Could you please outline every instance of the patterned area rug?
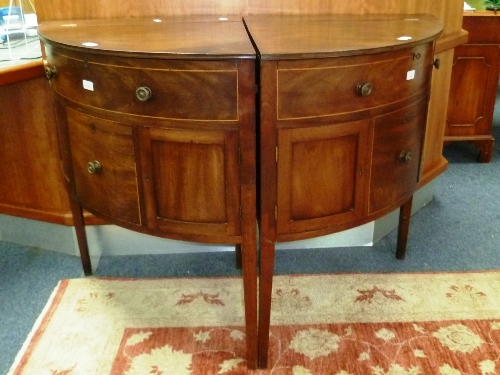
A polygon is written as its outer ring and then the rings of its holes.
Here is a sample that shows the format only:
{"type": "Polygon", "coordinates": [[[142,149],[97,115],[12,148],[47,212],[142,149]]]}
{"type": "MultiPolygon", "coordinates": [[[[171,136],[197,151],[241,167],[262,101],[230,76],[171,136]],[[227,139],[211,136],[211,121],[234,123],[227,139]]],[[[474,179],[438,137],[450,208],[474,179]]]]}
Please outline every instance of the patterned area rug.
{"type": "Polygon", "coordinates": [[[246,369],[241,278],[126,280],[88,278],[61,281],[11,369],[10,374],[87,375],[93,374],[156,375],[248,374],[269,375],[473,375],[500,374],[500,272],[479,273],[399,274],[353,274],[297,276],[276,276],[274,285],[269,369],[251,372],[246,369]]]}

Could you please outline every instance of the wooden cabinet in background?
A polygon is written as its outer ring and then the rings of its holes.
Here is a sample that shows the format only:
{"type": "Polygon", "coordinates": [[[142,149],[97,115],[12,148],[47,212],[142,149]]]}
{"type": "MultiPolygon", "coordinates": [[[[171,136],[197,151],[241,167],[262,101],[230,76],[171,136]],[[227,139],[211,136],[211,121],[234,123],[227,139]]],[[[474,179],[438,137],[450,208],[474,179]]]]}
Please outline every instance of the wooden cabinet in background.
{"type": "Polygon", "coordinates": [[[256,162],[255,79],[255,52],[240,17],[233,20],[205,17],[152,19],[79,21],[75,23],[59,21],[42,23],[38,29],[44,44],[46,71],[54,93],[64,174],[68,182],[73,216],[85,274],[92,273],[82,213],[83,208],[111,223],[136,231],[157,236],[195,242],[236,245],[237,258],[243,269],[243,276],[248,368],[257,366],[256,162]]]}
{"type": "Polygon", "coordinates": [[[498,86],[500,59],[500,15],[490,11],[464,12],[463,28],[469,32],[469,38],[467,44],[455,47],[451,82],[444,141],[471,141],[479,150],[478,161],[483,162],[490,162],[493,150],[494,139],[491,133],[494,109],[498,86]]]}
{"type": "MultiPolygon", "coordinates": [[[[0,141],[2,145],[0,152],[0,163],[5,166],[9,166],[10,174],[3,174],[0,178],[0,214],[19,216],[42,221],[68,225],[72,224],[69,202],[65,186],[65,182],[60,169],[60,154],[49,86],[45,77],[41,76],[37,78],[0,86],[0,97],[2,103],[0,133],[0,141]]],[[[40,66],[41,75],[44,71],[40,66]]]]}

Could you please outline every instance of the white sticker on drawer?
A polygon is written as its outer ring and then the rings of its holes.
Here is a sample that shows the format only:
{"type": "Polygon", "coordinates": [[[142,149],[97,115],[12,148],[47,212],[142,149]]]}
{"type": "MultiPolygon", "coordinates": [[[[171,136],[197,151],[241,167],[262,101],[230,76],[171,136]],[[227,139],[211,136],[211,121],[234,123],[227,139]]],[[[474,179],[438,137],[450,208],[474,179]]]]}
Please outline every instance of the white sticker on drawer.
{"type": "Polygon", "coordinates": [[[87,80],[83,80],[83,88],[87,90],[94,91],[94,87],[93,82],[87,80]]]}
{"type": "Polygon", "coordinates": [[[407,72],[407,78],[405,79],[410,80],[411,80],[415,78],[415,70],[411,70],[407,72]]]}

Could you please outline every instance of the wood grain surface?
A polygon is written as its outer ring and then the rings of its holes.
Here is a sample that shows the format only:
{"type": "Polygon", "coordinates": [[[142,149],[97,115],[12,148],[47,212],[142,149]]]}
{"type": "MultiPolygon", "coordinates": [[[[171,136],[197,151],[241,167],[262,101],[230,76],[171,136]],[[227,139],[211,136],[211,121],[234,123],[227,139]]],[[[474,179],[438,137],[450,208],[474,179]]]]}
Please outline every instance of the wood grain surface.
{"type": "Polygon", "coordinates": [[[244,21],[259,51],[261,59],[317,58],[376,53],[413,46],[435,38],[442,32],[443,23],[432,15],[406,14],[402,15],[315,15],[304,16],[268,15],[245,16],[244,21]]]}
{"type": "Polygon", "coordinates": [[[42,23],[37,30],[43,39],[53,41],[57,44],[72,47],[87,47],[98,52],[121,52],[130,55],[141,53],[151,54],[156,58],[181,58],[194,55],[199,59],[205,57],[212,59],[219,57],[227,59],[235,56],[241,58],[254,58],[255,52],[239,17],[196,16],[188,17],[135,18],[131,19],[115,19],[104,22],[100,20],[55,21],[42,23]]]}
{"type": "Polygon", "coordinates": [[[36,9],[39,21],[74,19],[155,17],[161,16],[198,15],[229,15],[278,14],[399,14],[425,13],[433,15],[444,21],[445,27],[445,34],[460,31],[462,22],[463,0],[409,0],[405,1],[395,0],[387,0],[382,3],[371,0],[344,0],[340,1],[320,0],[223,0],[219,1],[197,0],[160,0],[144,2],[137,0],[121,0],[119,7],[114,0],[81,0],[69,2],[64,0],[35,0],[36,9]]]}
{"type": "Polygon", "coordinates": [[[2,143],[0,155],[0,163],[4,166],[5,171],[0,178],[0,212],[7,214],[28,217],[39,220],[60,222],[65,220],[60,215],[69,211],[69,201],[64,187],[65,183],[61,172],[59,160],[59,149],[49,88],[45,78],[38,78],[9,85],[0,86],[0,96],[2,100],[2,124],[0,128],[0,139],[2,143]],[[38,95],[26,95],[31,92],[38,95]]]}

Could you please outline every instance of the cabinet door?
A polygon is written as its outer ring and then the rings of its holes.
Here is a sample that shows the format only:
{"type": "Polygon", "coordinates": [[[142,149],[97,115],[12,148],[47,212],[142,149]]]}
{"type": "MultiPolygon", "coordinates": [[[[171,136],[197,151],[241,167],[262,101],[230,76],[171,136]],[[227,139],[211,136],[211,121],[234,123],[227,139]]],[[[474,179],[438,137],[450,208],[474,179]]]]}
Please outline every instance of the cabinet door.
{"type": "Polygon", "coordinates": [[[413,194],[417,187],[419,179],[423,138],[425,129],[426,113],[426,99],[424,98],[413,105],[377,118],[375,122],[370,190],[369,214],[373,214],[403,201],[413,194]]]}
{"type": "Polygon", "coordinates": [[[142,139],[144,186],[149,226],[170,233],[210,236],[228,236],[240,234],[240,225],[239,158],[238,131],[212,131],[151,128],[143,130],[142,139]]]}
{"type": "Polygon", "coordinates": [[[135,224],[141,224],[139,204],[139,197],[133,138],[131,126],[86,115],[75,110],[66,108],[69,138],[71,146],[71,157],[74,192],[83,206],[113,219],[135,224]]]}
{"type": "Polygon", "coordinates": [[[465,45],[455,48],[449,101],[447,115],[445,136],[470,136],[491,135],[492,122],[499,77],[500,49],[498,45],[465,45]]]}
{"type": "Polygon", "coordinates": [[[372,121],[367,120],[348,123],[304,128],[282,129],[278,131],[278,212],[277,229],[279,234],[304,232],[326,228],[361,218],[364,213],[367,177],[369,170],[371,143],[370,129],[372,121]]]}

